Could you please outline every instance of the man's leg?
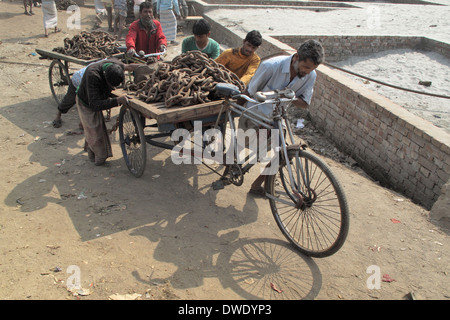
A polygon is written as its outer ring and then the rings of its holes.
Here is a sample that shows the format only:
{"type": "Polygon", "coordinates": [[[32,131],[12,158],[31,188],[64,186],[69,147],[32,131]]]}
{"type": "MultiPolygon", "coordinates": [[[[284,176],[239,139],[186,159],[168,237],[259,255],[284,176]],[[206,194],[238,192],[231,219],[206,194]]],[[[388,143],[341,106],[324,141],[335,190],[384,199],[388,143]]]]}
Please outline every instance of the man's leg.
{"type": "Polygon", "coordinates": [[[106,6],[107,13],[108,25],[108,30],[109,32],[113,32],[114,30],[112,26],[113,18],[113,13],[112,6],[110,5],[108,6],[106,6]]]}
{"type": "Polygon", "coordinates": [[[118,40],[122,40],[122,36],[123,30],[125,26],[126,17],[125,17],[121,15],[120,16],[119,25],[118,40]]]}
{"type": "Polygon", "coordinates": [[[61,117],[63,113],[67,113],[76,103],[76,90],[75,86],[71,83],[70,82],[68,90],[66,94],[58,106],[58,112],[56,117],[53,121],[53,127],[57,128],[61,127],[62,123],[61,117]]]}
{"type": "Polygon", "coordinates": [[[28,12],[27,8],[29,0],[25,0],[23,1],[24,7],[24,14],[29,15],[31,15],[31,6],[30,8],[30,12],[28,12]]]}
{"type": "Polygon", "coordinates": [[[114,21],[114,35],[117,35],[118,31],[118,25],[120,17],[117,13],[118,12],[115,12],[114,21]]]}

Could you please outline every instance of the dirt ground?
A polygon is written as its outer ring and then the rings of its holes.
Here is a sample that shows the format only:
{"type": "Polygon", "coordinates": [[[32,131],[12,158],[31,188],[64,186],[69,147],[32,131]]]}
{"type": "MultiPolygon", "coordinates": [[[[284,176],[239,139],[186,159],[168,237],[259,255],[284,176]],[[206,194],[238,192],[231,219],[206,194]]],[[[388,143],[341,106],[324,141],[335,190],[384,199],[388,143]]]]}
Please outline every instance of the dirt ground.
{"type": "MultiPolygon", "coordinates": [[[[428,211],[395,192],[382,187],[348,162],[311,130],[310,143],[318,148],[345,188],[351,212],[350,232],[343,248],[330,258],[312,259],[299,254],[291,248],[277,227],[271,213],[268,201],[246,193],[258,170],[254,168],[241,187],[229,186],[217,192],[210,186],[218,177],[202,165],[176,165],[171,162],[170,151],[149,147],[146,173],[140,178],[134,178],[125,165],[118,141],[118,132],[112,133],[113,155],[106,167],[94,167],[83,150],[84,136],[78,129],[78,115],[75,107],[63,116],[63,127],[55,129],[50,125],[56,114],[56,104],[51,95],[48,82],[48,61],[33,55],[35,48],[51,49],[62,44],[62,39],[80,32],[66,28],[67,13],[59,11],[58,15],[63,32],[43,38],[42,12],[36,7],[34,16],[24,16],[21,2],[0,1],[0,65],[2,98],[0,104],[0,194],[0,299],[62,300],[71,299],[93,300],[98,299],[188,300],[299,299],[333,300],[338,299],[439,299],[448,300],[450,296],[449,230],[430,222],[428,211]],[[68,288],[77,278],[82,289],[72,292],[68,288]],[[379,289],[367,286],[375,280],[381,280],[379,289]],[[270,288],[270,282],[284,292],[280,293],[270,288]]],[[[94,21],[94,9],[82,8],[82,27],[90,31],[94,21]]],[[[169,47],[170,54],[176,55],[180,47],[169,47]]],[[[118,111],[116,107],[108,127],[112,126],[118,111]]]]}

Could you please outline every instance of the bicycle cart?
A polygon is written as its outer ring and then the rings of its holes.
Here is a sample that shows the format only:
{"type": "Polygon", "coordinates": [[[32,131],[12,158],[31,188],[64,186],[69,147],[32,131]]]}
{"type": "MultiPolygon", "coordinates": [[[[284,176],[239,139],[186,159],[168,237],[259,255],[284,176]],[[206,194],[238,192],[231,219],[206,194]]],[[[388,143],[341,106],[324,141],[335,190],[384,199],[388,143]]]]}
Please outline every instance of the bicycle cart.
{"type": "MultiPolygon", "coordinates": [[[[241,94],[235,86],[218,83],[215,90],[222,100],[182,107],[167,108],[163,102],[150,104],[137,99],[130,99],[128,106],[121,106],[118,121],[120,143],[126,165],[135,178],[143,175],[146,165],[146,144],[173,150],[176,144],[157,141],[156,138],[169,137],[175,129],[187,121],[203,119],[202,129],[213,128],[220,129],[223,138],[229,129],[231,141],[236,141],[234,117],[244,117],[257,124],[260,128],[279,129],[279,146],[276,150],[279,158],[278,165],[273,172],[265,177],[265,196],[269,201],[272,213],[283,235],[302,253],[314,257],[325,257],[336,253],[345,242],[349,227],[349,210],[344,192],[336,177],[325,162],[302,146],[296,144],[287,117],[286,109],[295,98],[294,92],[288,90],[256,94],[258,101],[241,94]],[[273,117],[269,118],[256,113],[250,108],[246,109],[236,102],[237,97],[257,104],[269,103],[274,106],[273,117]],[[156,133],[147,134],[143,130],[149,127],[159,128],[156,133]],[[146,120],[152,120],[150,124],[146,120]]],[[[243,184],[244,175],[254,164],[246,157],[243,162],[226,162],[226,170],[222,175],[201,161],[219,175],[222,185],[232,184],[239,186],[243,184]]],[[[117,96],[125,94],[123,88],[112,92],[117,96]]],[[[232,142],[231,147],[235,149],[234,155],[237,155],[237,143],[232,142]]],[[[208,146],[203,142],[201,148],[208,146]]],[[[195,156],[195,151],[189,155],[195,156]]]]}
{"type": "MultiPolygon", "coordinates": [[[[86,60],[59,53],[57,52],[40,49],[35,49],[36,52],[41,56],[40,59],[48,59],[52,61],[49,67],[49,74],[48,72],[49,83],[53,98],[54,98],[57,104],[59,104],[67,92],[69,83],[70,83],[73,73],[71,73],[70,64],[74,64],[82,66],[86,66],[94,62],[102,59],[98,59],[86,60]]],[[[120,59],[123,57],[123,53],[119,53],[111,57],[114,57],[120,59]]]]}

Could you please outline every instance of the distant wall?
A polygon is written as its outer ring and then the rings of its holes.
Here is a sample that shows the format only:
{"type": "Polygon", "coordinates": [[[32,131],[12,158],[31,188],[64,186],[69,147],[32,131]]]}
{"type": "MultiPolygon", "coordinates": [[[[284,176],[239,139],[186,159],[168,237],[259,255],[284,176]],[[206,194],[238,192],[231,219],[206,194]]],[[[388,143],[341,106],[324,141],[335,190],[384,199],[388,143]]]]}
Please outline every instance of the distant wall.
{"type": "MultiPolygon", "coordinates": [[[[315,127],[332,140],[339,149],[352,157],[366,172],[383,185],[403,194],[429,210],[439,197],[444,184],[450,179],[450,136],[447,132],[416,116],[384,97],[363,87],[322,64],[317,70],[318,75],[310,110],[311,117],[315,127]]],[[[324,44],[328,61],[332,59],[338,60],[353,55],[366,55],[376,52],[400,47],[436,51],[449,58],[450,52],[448,45],[422,37],[375,37],[313,36],[324,44]]],[[[311,36],[284,36],[270,37],[264,36],[262,45],[257,52],[262,58],[277,54],[290,54],[295,53],[297,46],[311,36]]],[[[205,18],[213,24],[212,38],[230,47],[240,46],[246,33],[234,32],[214,21],[205,14],[205,18]]]]}
{"type": "Polygon", "coordinates": [[[434,51],[450,59],[450,45],[445,43],[422,37],[392,36],[334,36],[316,35],[314,36],[275,36],[276,39],[294,48],[298,48],[301,43],[308,39],[313,38],[321,42],[324,47],[326,54],[326,60],[329,62],[341,61],[353,56],[364,56],[388,50],[406,48],[427,51],[434,51]]]}
{"type": "Polygon", "coordinates": [[[355,7],[358,5],[354,5],[343,2],[329,1],[288,1],[280,0],[282,1],[266,0],[187,0],[187,3],[193,6],[206,12],[211,9],[215,9],[231,5],[235,8],[242,5],[249,6],[272,6],[274,7],[287,6],[295,8],[311,8],[315,7],[317,10],[321,10],[325,7],[326,8],[344,8],[355,7]]]}

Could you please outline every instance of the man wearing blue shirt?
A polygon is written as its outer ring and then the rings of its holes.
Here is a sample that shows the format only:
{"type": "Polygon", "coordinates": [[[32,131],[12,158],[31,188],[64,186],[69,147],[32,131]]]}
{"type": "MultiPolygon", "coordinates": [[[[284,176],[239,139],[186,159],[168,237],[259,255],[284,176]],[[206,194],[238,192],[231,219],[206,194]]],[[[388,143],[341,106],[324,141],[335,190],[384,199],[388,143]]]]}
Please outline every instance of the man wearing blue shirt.
{"type": "MultiPolygon", "coordinates": [[[[252,97],[257,91],[265,91],[280,90],[288,88],[292,89],[298,99],[293,102],[293,106],[301,108],[307,108],[311,101],[315,81],[317,76],[315,70],[324,60],[324,50],[321,44],[315,40],[308,40],[299,46],[298,52],[290,56],[279,56],[263,61],[252,78],[247,88],[247,94],[252,97]]],[[[265,175],[260,175],[251,186],[250,193],[264,195],[264,189],[261,185],[265,178],[265,175]]],[[[272,105],[264,104],[252,109],[267,116],[271,117],[273,109],[272,105]]],[[[245,130],[249,128],[249,121],[240,118],[239,127],[245,130]]],[[[252,103],[247,103],[246,107],[250,107],[252,103]]]]}
{"type": "MultiPolygon", "coordinates": [[[[269,91],[290,88],[296,93],[298,100],[294,101],[294,106],[302,108],[307,108],[310,103],[312,97],[314,84],[317,76],[315,70],[323,61],[324,57],[324,52],[320,43],[314,40],[308,40],[299,47],[298,51],[294,55],[288,56],[279,56],[263,61],[260,65],[250,82],[247,89],[248,94],[252,96],[258,91],[269,91]]],[[[265,105],[257,109],[267,115],[271,114],[272,105],[265,105]]]]}

